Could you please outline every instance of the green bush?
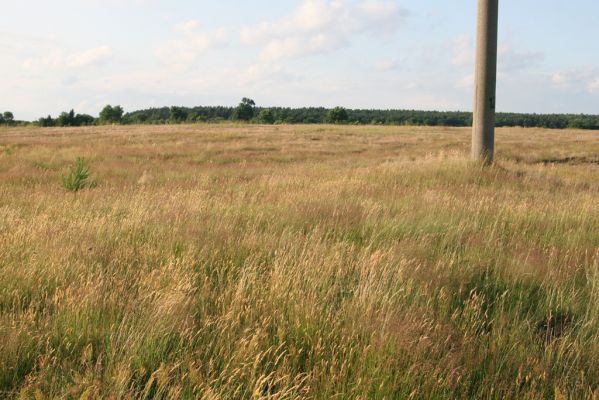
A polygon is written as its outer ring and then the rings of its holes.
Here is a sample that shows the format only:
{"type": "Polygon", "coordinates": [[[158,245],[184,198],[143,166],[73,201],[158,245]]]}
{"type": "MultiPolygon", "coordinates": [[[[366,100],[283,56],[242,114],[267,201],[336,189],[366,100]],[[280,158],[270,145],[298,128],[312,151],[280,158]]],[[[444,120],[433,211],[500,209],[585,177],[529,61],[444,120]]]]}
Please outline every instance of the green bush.
{"type": "Polygon", "coordinates": [[[87,167],[86,162],[84,158],[79,157],[71,168],[68,174],[61,177],[61,183],[64,188],[70,191],[75,192],[79,191],[85,188],[93,186],[90,180],[90,173],[87,167]]]}

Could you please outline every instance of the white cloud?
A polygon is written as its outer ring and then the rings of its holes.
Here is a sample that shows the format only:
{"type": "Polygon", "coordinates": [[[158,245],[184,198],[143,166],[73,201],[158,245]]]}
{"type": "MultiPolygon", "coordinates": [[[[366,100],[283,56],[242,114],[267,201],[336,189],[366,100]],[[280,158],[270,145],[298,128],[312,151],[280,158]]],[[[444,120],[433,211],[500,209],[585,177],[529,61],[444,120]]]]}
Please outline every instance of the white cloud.
{"type": "Polygon", "coordinates": [[[558,71],[552,75],[551,80],[554,85],[560,87],[566,87],[570,85],[571,83],[572,78],[572,74],[569,72],[562,71],[558,71]]]}
{"type": "MultiPolygon", "coordinates": [[[[498,70],[502,73],[514,72],[524,70],[545,60],[543,52],[525,51],[518,49],[511,43],[504,43],[499,46],[498,51],[498,70]]],[[[455,39],[452,48],[453,53],[451,62],[453,66],[462,67],[473,67],[475,62],[475,44],[473,38],[468,35],[462,35],[455,39]]]]}
{"type": "Polygon", "coordinates": [[[376,65],[376,70],[381,71],[393,71],[398,69],[402,66],[401,65],[400,61],[396,60],[392,60],[390,59],[388,60],[384,60],[380,62],[376,65]]]}
{"type": "Polygon", "coordinates": [[[519,71],[527,69],[530,67],[540,63],[544,60],[544,55],[542,52],[526,51],[517,50],[512,44],[504,44],[499,47],[498,52],[498,67],[501,73],[506,73],[519,71]]]}
{"type": "Polygon", "coordinates": [[[175,31],[185,35],[193,35],[197,33],[197,31],[201,26],[201,25],[200,21],[196,20],[190,20],[179,24],[175,26],[175,31]]]}
{"type": "Polygon", "coordinates": [[[453,46],[453,55],[451,61],[453,65],[461,67],[465,66],[469,66],[473,65],[475,59],[475,55],[474,46],[472,38],[468,35],[462,35],[455,39],[453,46]]]}
{"type": "Polygon", "coordinates": [[[457,88],[462,89],[473,89],[474,87],[475,74],[473,73],[472,73],[467,75],[463,76],[457,81],[456,86],[457,88]]]}
{"type": "Polygon", "coordinates": [[[211,31],[204,31],[200,30],[201,24],[198,20],[190,20],[177,25],[174,30],[179,36],[178,38],[165,43],[157,49],[157,55],[163,62],[179,70],[184,70],[193,67],[198,60],[209,50],[226,47],[228,44],[228,32],[225,28],[221,28],[211,31]]]}
{"type": "Polygon", "coordinates": [[[261,57],[265,60],[274,60],[284,58],[292,58],[312,54],[326,53],[330,51],[338,49],[346,45],[347,41],[345,38],[326,33],[320,33],[306,37],[298,37],[300,36],[272,39],[262,48],[261,57]]]}
{"type": "Polygon", "coordinates": [[[251,65],[239,73],[239,83],[242,85],[249,85],[275,83],[279,85],[285,83],[301,81],[302,77],[290,72],[280,65],[273,65],[265,63],[261,64],[257,64],[251,65]]]}
{"type": "Polygon", "coordinates": [[[580,67],[556,72],[551,76],[551,81],[555,87],[562,89],[577,91],[585,91],[591,93],[599,93],[599,68],[593,67],[580,67]]]}
{"type": "Polygon", "coordinates": [[[99,65],[105,62],[112,57],[113,53],[111,48],[108,46],[100,46],[102,47],[93,48],[79,53],[73,54],[69,56],[65,59],[65,66],[73,68],[77,68],[95,65],[99,65]]]}
{"type": "Polygon", "coordinates": [[[243,44],[262,47],[261,56],[263,60],[271,60],[285,58],[294,58],[309,55],[330,52],[349,45],[354,35],[368,33],[388,34],[396,31],[403,21],[406,11],[399,7],[396,1],[390,0],[363,0],[357,4],[349,3],[342,0],[304,0],[302,4],[288,16],[273,22],[266,22],[250,27],[243,28],[240,33],[240,39],[243,44]]]}
{"type": "MultiPolygon", "coordinates": [[[[546,85],[546,73],[541,72],[545,56],[543,52],[521,49],[510,40],[498,45],[498,82],[504,91],[506,87],[516,87],[521,84],[522,80],[529,81],[542,82],[546,85]]],[[[470,35],[462,35],[455,38],[448,47],[450,49],[449,64],[444,71],[438,71],[453,83],[453,88],[458,90],[466,96],[472,93],[474,87],[475,75],[474,71],[476,59],[475,54],[476,46],[474,38],[470,35]]]]}
{"type": "Polygon", "coordinates": [[[95,5],[105,7],[121,7],[138,6],[142,6],[147,4],[150,0],[85,0],[85,2],[95,5]]]}
{"type": "Polygon", "coordinates": [[[94,66],[99,66],[105,63],[112,58],[113,54],[112,48],[108,46],[104,46],[88,49],[80,52],[67,54],[63,49],[56,47],[48,47],[42,46],[41,51],[44,55],[37,57],[32,57],[28,58],[23,61],[23,66],[28,69],[34,70],[57,69],[69,68],[70,69],[77,69],[94,66]]]}

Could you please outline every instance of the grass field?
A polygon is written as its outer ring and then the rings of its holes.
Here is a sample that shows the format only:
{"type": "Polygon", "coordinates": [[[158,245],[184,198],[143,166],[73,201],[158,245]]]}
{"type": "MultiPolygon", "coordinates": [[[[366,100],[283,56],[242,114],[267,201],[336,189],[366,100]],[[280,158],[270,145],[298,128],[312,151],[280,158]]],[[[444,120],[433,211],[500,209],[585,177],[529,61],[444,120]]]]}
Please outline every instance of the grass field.
{"type": "Polygon", "coordinates": [[[394,127],[193,125],[0,130],[0,398],[46,399],[179,399],[456,399],[460,398],[579,399],[599,397],[599,132],[504,129],[498,130],[498,165],[484,170],[468,161],[469,129],[394,127]],[[95,185],[76,194],[61,188],[60,179],[79,156],[86,158],[95,185]]]}

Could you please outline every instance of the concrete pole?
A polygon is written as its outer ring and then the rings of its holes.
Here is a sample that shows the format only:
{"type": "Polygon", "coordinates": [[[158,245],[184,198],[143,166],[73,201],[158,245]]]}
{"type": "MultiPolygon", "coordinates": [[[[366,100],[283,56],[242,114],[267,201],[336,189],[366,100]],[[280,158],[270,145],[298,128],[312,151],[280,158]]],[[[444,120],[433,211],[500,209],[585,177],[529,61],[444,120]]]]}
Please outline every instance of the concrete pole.
{"type": "Polygon", "coordinates": [[[475,92],[473,123],[472,156],[474,160],[488,164],[492,164],[494,155],[496,94],[497,62],[498,22],[498,0],[478,0],[478,21],[475,92]]]}

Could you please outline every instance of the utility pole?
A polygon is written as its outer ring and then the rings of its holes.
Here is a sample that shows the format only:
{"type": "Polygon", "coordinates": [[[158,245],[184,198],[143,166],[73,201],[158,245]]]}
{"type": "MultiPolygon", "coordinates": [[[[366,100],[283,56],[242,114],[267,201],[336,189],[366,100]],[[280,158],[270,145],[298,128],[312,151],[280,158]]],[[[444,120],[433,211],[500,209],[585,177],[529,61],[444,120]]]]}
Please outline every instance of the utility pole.
{"type": "Polygon", "coordinates": [[[473,121],[472,154],[473,159],[488,164],[492,164],[494,155],[495,128],[496,89],[497,69],[498,16],[498,0],[478,0],[478,15],[476,69],[475,95],[473,121]]]}

